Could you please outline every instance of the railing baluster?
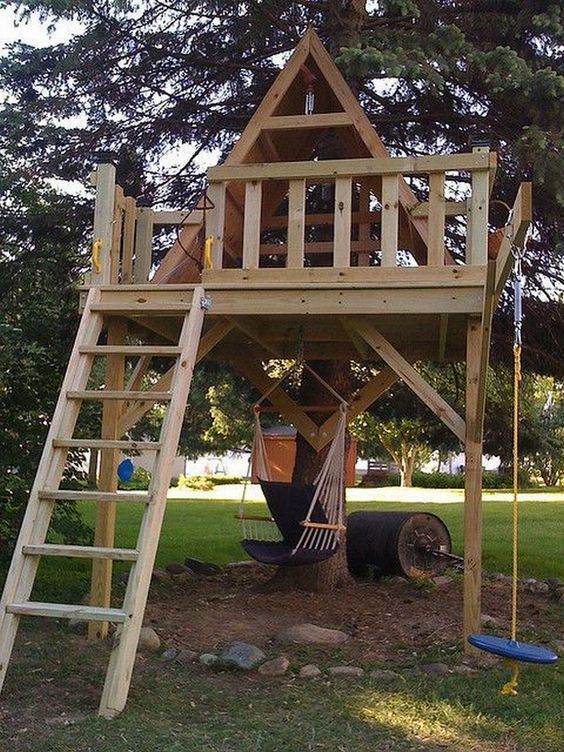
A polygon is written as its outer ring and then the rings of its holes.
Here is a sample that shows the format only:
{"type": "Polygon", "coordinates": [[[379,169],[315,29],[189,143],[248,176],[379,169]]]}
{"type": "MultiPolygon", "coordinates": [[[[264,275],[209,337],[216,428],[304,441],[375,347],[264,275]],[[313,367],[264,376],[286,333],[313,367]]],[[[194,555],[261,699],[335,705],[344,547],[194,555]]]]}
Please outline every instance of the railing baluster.
{"type": "Polygon", "coordinates": [[[262,183],[258,181],[247,182],[245,188],[245,202],[243,236],[243,269],[255,269],[259,268],[260,235],[261,223],[262,183]]]}
{"type": "Polygon", "coordinates": [[[304,238],[305,216],[305,193],[306,187],[304,179],[298,179],[289,181],[288,233],[287,238],[288,249],[287,252],[287,268],[301,268],[304,264],[304,238]]]}
{"type": "Polygon", "coordinates": [[[350,177],[336,178],[335,183],[334,247],[333,262],[333,266],[337,268],[350,267],[351,243],[351,225],[352,203],[352,181],[350,177]]]}
{"type": "MultiPolygon", "coordinates": [[[[472,171],[472,194],[469,204],[468,225],[469,239],[467,243],[466,264],[471,265],[483,265],[487,264],[488,244],[488,213],[489,191],[489,170],[480,170],[472,171]]],[[[475,154],[489,152],[489,147],[481,146],[472,149],[475,154]]]]}
{"type": "Polygon", "coordinates": [[[115,194],[115,186],[116,168],[112,161],[98,163],[95,176],[96,193],[93,230],[93,258],[92,269],[89,280],[90,285],[109,284],[111,277],[111,256],[115,194]]]}
{"type": "Polygon", "coordinates": [[[137,211],[136,202],[133,197],[125,197],[125,212],[123,228],[123,244],[122,257],[121,284],[131,284],[133,280],[133,258],[136,217],[137,211]]]}
{"type": "Polygon", "coordinates": [[[444,242],[445,238],[445,203],[444,192],[445,180],[444,173],[431,173],[429,176],[429,199],[428,222],[428,249],[427,264],[430,266],[444,266],[445,256],[444,242]]]}
{"type": "Polygon", "coordinates": [[[381,256],[381,266],[396,266],[397,262],[399,210],[399,190],[398,175],[382,175],[382,194],[381,233],[381,243],[382,247],[381,256]]]}
{"type": "Polygon", "coordinates": [[[221,269],[223,265],[223,244],[225,220],[226,186],[226,182],[213,182],[208,185],[207,196],[211,204],[210,208],[206,210],[205,214],[206,222],[205,232],[206,238],[213,237],[213,241],[211,253],[211,264],[213,269],[221,269]]]}
{"type": "Polygon", "coordinates": [[[110,256],[110,284],[118,284],[121,264],[123,221],[124,199],[123,190],[120,185],[116,185],[115,190],[111,251],[110,256]]]}
{"type": "Polygon", "coordinates": [[[135,245],[134,284],[145,284],[148,280],[149,274],[151,269],[152,261],[153,223],[153,210],[151,206],[143,206],[138,203],[138,209],[135,245]]]}

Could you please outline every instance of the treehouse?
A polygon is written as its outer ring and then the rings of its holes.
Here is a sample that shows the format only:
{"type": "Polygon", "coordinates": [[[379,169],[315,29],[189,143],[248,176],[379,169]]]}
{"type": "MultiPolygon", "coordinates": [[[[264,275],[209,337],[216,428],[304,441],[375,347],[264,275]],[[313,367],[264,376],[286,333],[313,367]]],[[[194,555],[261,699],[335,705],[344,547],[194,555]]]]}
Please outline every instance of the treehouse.
{"type": "Polygon", "coordinates": [[[207,189],[194,208],[166,212],[139,205],[116,184],[114,164],[102,161],[93,175],[96,191],[92,268],[83,297],[82,318],[1,601],[0,618],[0,683],[5,673],[21,616],[77,617],[88,622],[91,638],[106,636],[108,621],[122,626],[112,652],[99,713],[112,718],[125,707],[164,512],[171,473],[195,364],[206,357],[231,364],[268,398],[268,402],[319,452],[332,440],[338,425],[338,406],[320,423],[268,376],[261,363],[273,358],[375,362],[375,376],[348,400],[348,421],[365,410],[400,379],[444,422],[466,449],[464,526],[464,633],[477,632],[480,624],[482,431],[491,319],[511,264],[511,249],[522,242],[531,219],[530,184],[521,185],[505,228],[490,235],[488,213],[496,166],[495,155],[483,144],[461,154],[391,157],[314,31],[307,33],[281,71],[224,163],[207,171],[207,189]],[[29,600],[39,561],[43,556],[73,556],[93,559],[91,602],[87,607],[29,600]],[[77,498],[98,502],[94,547],[46,543],[53,505],[77,498]],[[412,364],[419,360],[466,362],[466,416],[459,415],[422,377],[412,364]],[[94,448],[102,452],[98,489],[78,492],[61,489],[60,482],[69,451],[94,448]],[[155,467],[148,493],[117,492],[117,465],[124,452],[155,451],[155,467]],[[145,508],[136,549],[116,548],[114,537],[116,506],[131,502],[145,508]],[[158,442],[133,440],[130,431],[155,403],[167,406],[158,442]],[[90,401],[102,402],[100,433],[93,438],[74,435],[82,404],[90,401]],[[130,561],[131,570],[123,605],[110,606],[112,561],[130,561]],[[177,238],[159,266],[153,261],[154,228],[177,227],[177,238]],[[157,382],[147,386],[144,376],[154,359],[167,364],[157,382]],[[106,363],[103,389],[94,387],[90,378],[94,363],[106,363]]]}

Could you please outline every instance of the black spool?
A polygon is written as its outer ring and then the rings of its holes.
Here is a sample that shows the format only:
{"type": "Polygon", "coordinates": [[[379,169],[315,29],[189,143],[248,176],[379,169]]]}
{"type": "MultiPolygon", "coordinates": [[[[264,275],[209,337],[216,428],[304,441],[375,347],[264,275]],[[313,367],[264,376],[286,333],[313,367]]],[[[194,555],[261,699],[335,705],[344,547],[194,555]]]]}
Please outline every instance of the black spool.
{"type": "Polygon", "coordinates": [[[439,517],[433,514],[414,512],[389,512],[363,511],[350,514],[347,520],[347,556],[349,572],[356,576],[367,576],[372,568],[375,575],[402,575],[408,577],[439,575],[448,565],[448,558],[439,554],[449,554],[451,550],[451,539],[448,529],[439,517]]]}

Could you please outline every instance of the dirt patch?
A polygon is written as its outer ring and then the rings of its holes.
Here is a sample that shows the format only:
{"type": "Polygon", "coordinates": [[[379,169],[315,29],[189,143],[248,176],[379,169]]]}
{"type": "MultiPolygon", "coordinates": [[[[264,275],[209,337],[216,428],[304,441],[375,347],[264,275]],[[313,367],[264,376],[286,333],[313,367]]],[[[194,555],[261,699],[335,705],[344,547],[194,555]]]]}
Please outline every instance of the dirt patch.
{"type": "MultiPolygon", "coordinates": [[[[299,592],[262,592],[261,587],[272,575],[267,567],[241,567],[214,577],[196,577],[181,586],[159,587],[152,591],[145,622],[155,628],[167,644],[199,651],[219,649],[232,640],[242,640],[267,647],[277,631],[292,625],[307,622],[348,632],[354,639],[347,649],[358,659],[373,661],[398,661],[398,652],[419,652],[436,644],[459,645],[462,632],[462,579],[458,577],[444,587],[427,588],[399,578],[376,581],[354,581],[350,587],[335,594],[299,592]]],[[[550,625],[557,622],[554,606],[547,597],[523,593],[520,599],[521,625],[523,630],[550,637],[550,625]]],[[[491,582],[483,587],[482,609],[499,623],[499,633],[507,633],[510,615],[508,583],[491,582]]]]}

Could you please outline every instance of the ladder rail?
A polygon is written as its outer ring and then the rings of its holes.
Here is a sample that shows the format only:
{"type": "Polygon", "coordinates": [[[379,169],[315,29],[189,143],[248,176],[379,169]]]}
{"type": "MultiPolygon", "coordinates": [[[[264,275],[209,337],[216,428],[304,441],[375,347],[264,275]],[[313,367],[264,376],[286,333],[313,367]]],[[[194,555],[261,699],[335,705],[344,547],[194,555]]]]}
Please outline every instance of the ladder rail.
{"type": "Polygon", "coordinates": [[[160,439],[161,448],[159,452],[149,491],[154,501],[145,510],[136,547],[139,557],[130,572],[122,610],[132,615],[124,624],[119,638],[111,654],[99,711],[102,716],[110,718],[122,711],[126,704],[143,618],[167,500],[169,483],[187,402],[205,315],[204,288],[198,287],[194,289],[190,310],[184,320],[179,340],[182,351],[174,370],[171,388],[173,396],[162,425],[160,439]]]}
{"type": "Polygon", "coordinates": [[[80,345],[96,345],[102,329],[103,319],[101,314],[92,312],[92,306],[100,300],[100,289],[93,288],[89,291],[84,312],[79,326],[36,475],[22,523],[0,602],[0,690],[3,685],[19,622],[18,615],[7,612],[6,606],[11,603],[28,601],[33,585],[39,561],[39,557],[25,557],[22,552],[24,544],[43,543],[47,534],[53,510],[53,502],[40,499],[39,492],[44,488],[58,484],[66,462],[68,449],[53,447],[53,441],[57,436],[72,435],[80,410],[80,402],[68,402],[66,396],[67,391],[85,389],[88,380],[94,355],[80,352],[80,345]]]}

